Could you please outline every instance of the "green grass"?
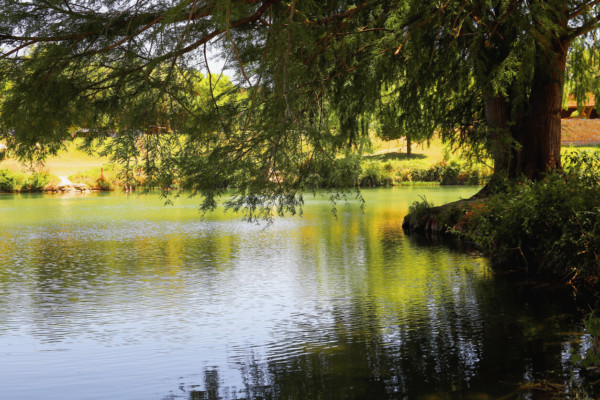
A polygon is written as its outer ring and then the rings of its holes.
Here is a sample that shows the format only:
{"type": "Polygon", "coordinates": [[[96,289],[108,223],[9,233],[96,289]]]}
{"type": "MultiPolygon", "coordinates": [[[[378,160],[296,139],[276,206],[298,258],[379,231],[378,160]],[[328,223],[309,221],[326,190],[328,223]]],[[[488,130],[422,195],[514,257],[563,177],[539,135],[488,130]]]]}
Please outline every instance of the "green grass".
{"type": "MultiPolygon", "coordinates": [[[[406,144],[403,139],[387,141],[374,137],[369,150],[365,152],[360,163],[363,171],[359,181],[365,186],[370,186],[370,182],[376,185],[397,185],[432,184],[432,182],[423,182],[423,178],[430,179],[424,171],[446,164],[459,164],[462,169],[470,170],[466,158],[461,153],[452,153],[447,145],[443,144],[440,138],[435,138],[425,143],[413,144],[410,158],[406,152],[406,144]]],[[[57,181],[59,176],[69,177],[74,183],[85,183],[94,188],[100,176],[100,169],[104,166],[105,176],[111,183],[111,187],[120,185],[115,168],[108,165],[108,158],[88,154],[79,148],[81,141],[77,139],[73,142],[69,143],[56,155],[48,158],[43,165],[33,165],[23,164],[11,158],[7,158],[0,162],[0,169],[9,170],[20,174],[36,172],[49,174],[52,181],[57,181]]],[[[574,150],[600,150],[600,146],[570,146],[562,147],[561,153],[565,155],[574,150]]],[[[479,165],[474,167],[483,171],[487,169],[479,165]]]]}
{"type": "Polygon", "coordinates": [[[580,146],[566,145],[561,147],[561,155],[564,155],[569,152],[574,150],[581,151],[596,151],[600,150],[600,145],[590,146],[580,146]]]}
{"type": "Polygon", "coordinates": [[[110,161],[105,157],[99,157],[96,155],[90,155],[86,153],[78,148],[79,143],[76,139],[76,141],[67,145],[66,149],[61,151],[55,156],[48,159],[45,163],[46,169],[52,174],[59,176],[69,176],[75,174],[84,172],[88,170],[101,167],[110,161]]]}
{"type": "Polygon", "coordinates": [[[44,171],[52,175],[65,177],[90,170],[90,169],[99,168],[106,164],[109,160],[105,157],[99,157],[95,155],[90,155],[79,149],[80,141],[77,139],[73,142],[67,143],[65,149],[60,151],[57,155],[50,157],[41,165],[31,165],[20,163],[16,160],[8,158],[0,162],[0,169],[7,169],[18,172],[44,171]]]}
{"type": "MultiPolygon", "coordinates": [[[[466,161],[466,157],[458,153],[452,153],[447,145],[443,144],[440,138],[433,139],[428,143],[417,144],[412,146],[412,154],[410,158],[406,154],[406,145],[404,140],[383,141],[377,138],[372,138],[373,153],[365,156],[368,159],[384,161],[400,161],[404,163],[408,166],[426,168],[443,161],[446,156],[446,161],[455,161],[462,162],[466,161]]],[[[592,151],[600,150],[600,145],[577,146],[571,145],[563,145],[561,149],[561,154],[564,155],[574,150],[583,151],[587,150],[592,151]]]]}
{"type": "Polygon", "coordinates": [[[447,146],[442,143],[441,139],[435,138],[426,143],[412,145],[412,153],[409,158],[406,152],[406,144],[404,139],[388,141],[387,142],[375,137],[372,141],[373,154],[366,155],[366,158],[381,161],[399,161],[411,167],[426,168],[443,161],[445,157],[450,159],[455,158],[461,158],[460,155],[453,155],[449,150],[447,146]]]}

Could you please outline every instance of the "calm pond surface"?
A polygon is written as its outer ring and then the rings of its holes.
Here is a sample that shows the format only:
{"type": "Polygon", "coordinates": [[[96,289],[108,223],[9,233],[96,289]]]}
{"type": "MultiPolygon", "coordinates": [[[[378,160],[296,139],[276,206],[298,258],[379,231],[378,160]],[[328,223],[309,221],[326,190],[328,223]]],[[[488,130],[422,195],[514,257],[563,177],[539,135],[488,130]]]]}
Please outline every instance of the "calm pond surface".
{"type": "Polygon", "coordinates": [[[308,197],[303,217],[277,219],[268,227],[242,222],[239,215],[216,213],[200,218],[197,199],[176,199],[174,206],[164,206],[158,195],[95,194],[77,195],[0,195],[0,399],[210,399],[223,398],[328,399],[397,398],[420,399],[468,398],[473,399],[574,397],[580,392],[578,374],[571,361],[572,353],[582,352],[586,342],[570,295],[511,281],[495,273],[481,256],[431,244],[403,234],[401,224],[409,205],[422,194],[437,205],[474,194],[476,187],[454,188],[401,188],[364,191],[367,206],[363,214],[357,202],[338,206],[338,218],[333,217],[328,199],[308,197]]]}

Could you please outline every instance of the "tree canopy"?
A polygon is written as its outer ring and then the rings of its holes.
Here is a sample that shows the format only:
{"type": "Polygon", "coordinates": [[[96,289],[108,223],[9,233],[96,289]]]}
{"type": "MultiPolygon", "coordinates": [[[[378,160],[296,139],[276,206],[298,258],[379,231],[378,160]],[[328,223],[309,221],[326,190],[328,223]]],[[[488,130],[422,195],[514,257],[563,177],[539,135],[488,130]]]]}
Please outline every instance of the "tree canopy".
{"type": "Polygon", "coordinates": [[[579,78],[597,59],[600,12],[599,0],[474,0],[376,1],[244,0],[36,1],[0,0],[0,75],[6,87],[1,98],[0,137],[8,141],[19,157],[39,158],[56,151],[75,129],[85,132],[88,145],[103,146],[119,163],[139,165],[152,180],[163,187],[174,181],[204,196],[203,208],[212,208],[227,186],[234,186],[237,194],[228,205],[255,213],[295,211],[302,202],[302,190],[314,188],[316,163],[332,160],[339,151],[357,146],[368,132],[364,123],[393,92],[397,126],[410,130],[414,137],[425,138],[437,133],[456,145],[493,156],[496,172],[537,179],[550,168],[560,168],[560,112],[568,58],[570,90],[581,98],[597,78],[579,78]],[[211,71],[210,56],[216,52],[225,60],[232,82],[225,84],[220,71],[211,71]]]}

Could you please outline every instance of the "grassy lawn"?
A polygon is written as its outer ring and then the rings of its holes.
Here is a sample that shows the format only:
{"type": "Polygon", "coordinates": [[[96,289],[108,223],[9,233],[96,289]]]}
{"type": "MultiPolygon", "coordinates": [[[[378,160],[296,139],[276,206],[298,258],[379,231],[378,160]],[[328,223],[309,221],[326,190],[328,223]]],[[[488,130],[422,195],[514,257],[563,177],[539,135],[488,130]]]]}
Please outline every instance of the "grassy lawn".
{"type": "MultiPolygon", "coordinates": [[[[444,160],[465,161],[461,154],[450,152],[448,146],[443,144],[440,138],[436,138],[427,143],[413,144],[411,157],[407,157],[405,140],[383,141],[377,138],[373,138],[371,152],[365,155],[365,161],[379,161],[384,162],[391,161],[400,167],[411,168],[427,168],[444,160]]],[[[10,158],[0,162],[0,169],[8,169],[21,172],[30,172],[34,170],[42,170],[48,172],[52,175],[68,177],[98,168],[109,162],[108,158],[87,154],[78,148],[80,142],[77,140],[67,144],[66,148],[56,155],[46,160],[43,166],[30,166],[26,164],[22,164],[10,158]]],[[[581,146],[577,147],[571,145],[562,147],[561,153],[565,154],[574,150],[600,150],[600,146],[581,146]]]]}
{"type": "MultiPolygon", "coordinates": [[[[66,177],[100,167],[109,162],[108,158],[89,155],[77,147],[81,143],[77,140],[67,144],[65,149],[60,151],[57,155],[47,159],[42,166],[33,166],[22,164],[12,158],[0,162],[0,169],[8,169],[21,172],[31,172],[32,169],[37,170],[41,169],[53,175],[66,177]]],[[[437,138],[427,143],[413,145],[411,158],[407,158],[405,140],[395,140],[387,142],[374,137],[372,147],[372,153],[364,156],[370,160],[375,161],[388,161],[397,160],[408,166],[426,168],[443,160],[446,146],[437,138]]]]}
{"type": "MultiPolygon", "coordinates": [[[[373,142],[373,153],[365,156],[365,158],[373,160],[386,161],[398,160],[407,166],[422,168],[427,168],[444,160],[444,155],[446,155],[448,161],[454,160],[459,161],[467,161],[460,153],[454,153],[450,152],[449,147],[442,143],[441,139],[435,138],[428,143],[424,143],[412,146],[412,154],[410,158],[407,157],[405,141],[403,139],[386,142],[374,137],[373,142]]],[[[562,145],[560,154],[564,155],[572,151],[600,151],[600,145],[577,146],[571,145],[562,145]]],[[[490,159],[488,164],[493,165],[490,159]]]]}
{"type": "Polygon", "coordinates": [[[77,148],[80,143],[78,140],[67,144],[66,148],[58,153],[58,154],[47,159],[42,166],[31,166],[26,164],[22,164],[15,160],[9,159],[0,162],[0,169],[8,169],[21,172],[31,172],[32,169],[37,170],[41,169],[48,172],[53,175],[66,177],[78,173],[103,166],[109,160],[105,157],[99,157],[95,155],[89,155],[77,148]]]}
{"type": "Polygon", "coordinates": [[[412,153],[410,159],[407,155],[406,150],[406,143],[404,139],[388,141],[383,141],[377,138],[372,138],[373,153],[364,157],[373,161],[397,161],[406,167],[421,168],[427,168],[444,160],[449,161],[453,160],[460,161],[467,161],[460,153],[452,153],[448,145],[443,144],[441,139],[436,137],[428,142],[412,145],[412,153]]]}
{"type": "Polygon", "coordinates": [[[574,150],[581,151],[596,151],[600,150],[600,145],[586,146],[579,146],[567,145],[569,146],[564,145],[561,149],[561,154],[563,155],[569,152],[574,150]]]}

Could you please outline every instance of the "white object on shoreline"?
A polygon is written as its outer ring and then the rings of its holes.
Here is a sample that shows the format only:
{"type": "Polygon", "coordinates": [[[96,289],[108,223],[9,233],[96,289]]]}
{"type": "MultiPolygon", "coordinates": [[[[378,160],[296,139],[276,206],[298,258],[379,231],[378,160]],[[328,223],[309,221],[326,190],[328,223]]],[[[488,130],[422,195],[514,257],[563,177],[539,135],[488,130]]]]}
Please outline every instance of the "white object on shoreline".
{"type": "Polygon", "coordinates": [[[64,186],[73,186],[74,184],[68,178],[63,176],[59,176],[58,178],[60,179],[59,187],[64,186]]]}

